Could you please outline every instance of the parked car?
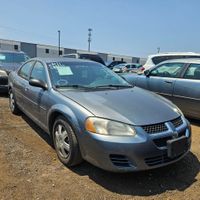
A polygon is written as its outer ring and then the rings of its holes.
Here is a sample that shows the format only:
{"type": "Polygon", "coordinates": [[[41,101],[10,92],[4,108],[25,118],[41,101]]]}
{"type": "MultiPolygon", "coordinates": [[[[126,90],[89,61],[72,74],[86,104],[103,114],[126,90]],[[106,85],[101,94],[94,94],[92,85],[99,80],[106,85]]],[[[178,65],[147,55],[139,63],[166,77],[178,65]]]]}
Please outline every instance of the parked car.
{"type": "Polygon", "coordinates": [[[126,63],[125,61],[113,61],[106,63],[107,67],[112,70],[114,66],[121,64],[126,63]]]}
{"type": "Polygon", "coordinates": [[[127,75],[122,75],[126,80],[133,85],[150,90],[164,96],[170,100],[178,106],[183,112],[186,116],[194,118],[200,119],[200,59],[181,59],[177,60],[169,60],[159,64],[155,67],[149,70],[145,71],[145,75],[137,75],[133,76],[127,75]]]}
{"type": "Polygon", "coordinates": [[[4,92],[7,91],[8,87],[8,75],[11,71],[15,70],[19,67],[20,67],[22,63],[26,61],[29,57],[23,52],[10,51],[6,51],[0,50],[0,92],[4,92]]]}
{"type": "Polygon", "coordinates": [[[124,64],[120,64],[113,67],[113,71],[116,73],[120,73],[131,72],[136,72],[134,73],[138,72],[142,72],[144,69],[141,64],[135,63],[122,63],[124,64]]]}
{"type": "Polygon", "coordinates": [[[65,54],[61,57],[71,58],[82,59],[91,60],[99,63],[105,65],[105,63],[101,57],[99,55],[91,53],[75,53],[71,54],[65,54]]]}
{"type": "Polygon", "coordinates": [[[150,169],[167,165],[176,162],[185,156],[190,149],[191,139],[191,132],[190,125],[181,112],[176,106],[167,100],[157,95],[139,88],[131,86],[126,81],[103,65],[91,61],[77,60],[79,59],[55,58],[34,58],[23,64],[20,69],[9,74],[9,99],[11,112],[15,114],[20,110],[22,111],[52,136],[58,158],[67,166],[73,166],[78,164],[84,159],[93,164],[103,169],[118,172],[124,172],[150,169]]]}
{"type": "Polygon", "coordinates": [[[146,62],[143,66],[145,69],[145,70],[149,69],[162,62],[169,60],[175,59],[190,58],[195,58],[199,59],[200,58],[200,54],[199,53],[187,52],[171,52],[167,53],[161,53],[153,55],[148,56],[148,58],[146,62]]]}

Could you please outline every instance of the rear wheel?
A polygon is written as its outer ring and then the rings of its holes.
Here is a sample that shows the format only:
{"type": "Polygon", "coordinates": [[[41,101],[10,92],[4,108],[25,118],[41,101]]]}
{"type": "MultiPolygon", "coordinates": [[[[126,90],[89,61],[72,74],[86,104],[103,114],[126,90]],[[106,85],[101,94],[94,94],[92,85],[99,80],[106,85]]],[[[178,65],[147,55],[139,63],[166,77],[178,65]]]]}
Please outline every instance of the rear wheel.
{"type": "Polygon", "coordinates": [[[58,157],[62,163],[69,167],[72,166],[76,165],[80,163],[81,163],[82,159],[80,151],[78,142],[75,134],[73,130],[69,124],[66,121],[64,117],[61,116],[57,118],[56,119],[54,123],[52,133],[54,145],[56,152],[58,157]]]}
{"type": "Polygon", "coordinates": [[[20,112],[15,99],[14,95],[12,91],[12,89],[10,89],[9,92],[9,105],[10,109],[13,114],[18,114],[20,112]]]}

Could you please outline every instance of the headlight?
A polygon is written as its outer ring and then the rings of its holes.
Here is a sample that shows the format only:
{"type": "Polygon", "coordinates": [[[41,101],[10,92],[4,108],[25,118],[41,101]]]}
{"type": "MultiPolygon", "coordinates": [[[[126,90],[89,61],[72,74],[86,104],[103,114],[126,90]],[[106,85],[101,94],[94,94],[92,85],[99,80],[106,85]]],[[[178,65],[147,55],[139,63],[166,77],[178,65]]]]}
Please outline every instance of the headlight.
{"type": "Polygon", "coordinates": [[[123,123],[117,122],[110,120],[108,120],[100,118],[93,117],[89,117],[86,121],[85,123],[85,127],[87,131],[98,134],[106,135],[121,136],[135,136],[136,134],[134,127],[131,126],[123,123]]]}
{"type": "Polygon", "coordinates": [[[0,70],[0,76],[7,76],[7,74],[4,70],[0,70]]]}

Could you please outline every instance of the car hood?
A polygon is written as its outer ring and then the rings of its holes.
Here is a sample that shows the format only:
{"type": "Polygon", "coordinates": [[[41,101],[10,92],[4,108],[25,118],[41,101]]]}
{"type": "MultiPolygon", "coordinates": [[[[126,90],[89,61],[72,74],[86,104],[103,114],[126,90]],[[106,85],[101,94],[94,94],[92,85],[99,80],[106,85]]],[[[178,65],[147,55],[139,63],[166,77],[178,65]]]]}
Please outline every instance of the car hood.
{"type": "Polygon", "coordinates": [[[174,111],[175,106],[169,101],[158,95],[140,88],[134,87],[135,88],[128,89],[96,91],[91,91],[84,92],[78,91],[60,91],[62,95],[63,95],[71,99],[81,105],[95,115],[95,116],[114,120],[119,121],[130,124],[139,125],[155,124],[171,120],[176,118],[180,116],[177,112],[174,111]]]}
{"type": "Polygon", "coordinates": [[[14,71],[18,69],[21,65],[20,63],[1,63],[0,61],[0,69],[2,69],[8,72],[14,71]]]}

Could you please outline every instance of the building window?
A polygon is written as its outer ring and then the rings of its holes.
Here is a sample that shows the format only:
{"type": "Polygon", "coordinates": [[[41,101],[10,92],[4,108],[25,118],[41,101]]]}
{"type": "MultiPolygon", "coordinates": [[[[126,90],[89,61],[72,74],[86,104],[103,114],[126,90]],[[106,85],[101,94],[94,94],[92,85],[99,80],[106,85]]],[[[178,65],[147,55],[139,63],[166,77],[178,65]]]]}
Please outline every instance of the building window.
{"type": "Polygon", "coordinates": [[[14,45],[14,50],[18,50],[19,48],[19,46],[18,45],[14,45]]]}
{"type": "Polygon", "coordinates": [[[59,52],[59,55],[62,55],[63,53],[61,49],[59,52]]]}
{"type": "Polygon", "coordinates": [[[49,54],[49,49],[45,49],[45,53],[48,54],[49,54]]]}

